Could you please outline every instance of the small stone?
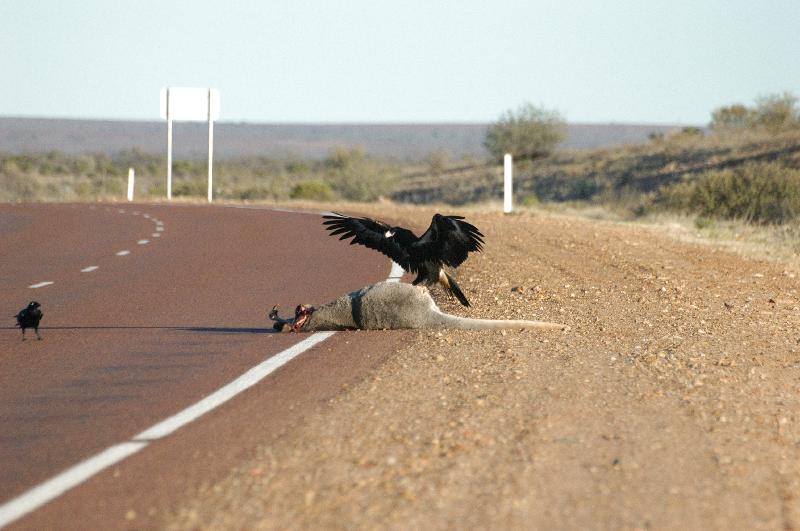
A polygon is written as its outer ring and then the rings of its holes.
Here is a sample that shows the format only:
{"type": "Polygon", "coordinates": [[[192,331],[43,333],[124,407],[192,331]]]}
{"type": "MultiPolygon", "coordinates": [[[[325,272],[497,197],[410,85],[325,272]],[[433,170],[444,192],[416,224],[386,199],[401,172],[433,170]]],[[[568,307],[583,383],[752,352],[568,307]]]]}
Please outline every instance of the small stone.
{"type": "Polygon", "coordinates": [[[306,506],[310,506],[313,503],[316,496],[316,492],[314,490],[310,490],[305,492],[304,498],[304,502],[306,506]]]}

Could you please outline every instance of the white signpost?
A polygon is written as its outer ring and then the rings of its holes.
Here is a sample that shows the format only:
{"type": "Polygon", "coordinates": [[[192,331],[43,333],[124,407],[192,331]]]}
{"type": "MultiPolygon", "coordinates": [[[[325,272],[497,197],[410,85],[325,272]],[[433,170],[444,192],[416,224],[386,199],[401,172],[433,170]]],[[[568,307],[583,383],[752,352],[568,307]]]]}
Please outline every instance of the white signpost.
{"type": "Polygon", "coordinates": [[[220,102],[219,90],[210,88],[175,87],[166,87],[161,89],[160,98],[160,117],[167,120],[167,199],[172,200],[172,121],[208,121],[208,201],[212,202],[213,170],[213,122],[219,118],[220,102]]]}
{"type": "Polygon", "coordinates": [[[134,168],[130,167],[128,173],[127,199],[129,202],[133,201],[134,193],[134,183],[135,175],[134,168]]]}
{"type": "Polygon", "coordinates": [[[513,185],[512,181],[513,177],[513,159],[511,154],[505,154],[504,159],[504,213],[511,213],[513,208],[512,202],[513,194],[513,185]]]}

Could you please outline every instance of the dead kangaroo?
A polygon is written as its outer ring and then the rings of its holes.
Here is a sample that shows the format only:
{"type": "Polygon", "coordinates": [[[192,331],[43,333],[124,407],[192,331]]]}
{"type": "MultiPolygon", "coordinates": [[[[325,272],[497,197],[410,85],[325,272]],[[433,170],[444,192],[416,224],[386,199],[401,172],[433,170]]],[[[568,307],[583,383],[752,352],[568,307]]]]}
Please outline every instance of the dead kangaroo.
{"type": "Polygon", "coordinates": [[[360,289],[317,307],[301,304],[296,309],[294,318],[284,319],[279,317],[277,307],[273,308],[268,317],[274,321],[273,329],[280,331],[299,331],[408,329],[469,329],[473,330],[510,329],[566,330],[570,328],[562,324],[541,321],[476,319],[460,317],[444,313],[437,307],[426,288],[398,282],[381,282],[360,289]]]}

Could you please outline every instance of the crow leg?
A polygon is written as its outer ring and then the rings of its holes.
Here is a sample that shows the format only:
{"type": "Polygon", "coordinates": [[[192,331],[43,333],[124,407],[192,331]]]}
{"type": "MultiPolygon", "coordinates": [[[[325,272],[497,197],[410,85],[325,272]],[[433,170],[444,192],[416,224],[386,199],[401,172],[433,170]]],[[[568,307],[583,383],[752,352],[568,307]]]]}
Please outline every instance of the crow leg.
{"type": "Polygon", "coordinates": [[[34,328],[37,339],[37,340],[41,340],[42,339],[40,333],[39,335],[38,327],[36,327],[34,328]]]}
{"type": "Polygon", "coordinates": [[[22,341],[25,341],[26,339],[25,332],[25,328],[22,328],[22,341]]]}

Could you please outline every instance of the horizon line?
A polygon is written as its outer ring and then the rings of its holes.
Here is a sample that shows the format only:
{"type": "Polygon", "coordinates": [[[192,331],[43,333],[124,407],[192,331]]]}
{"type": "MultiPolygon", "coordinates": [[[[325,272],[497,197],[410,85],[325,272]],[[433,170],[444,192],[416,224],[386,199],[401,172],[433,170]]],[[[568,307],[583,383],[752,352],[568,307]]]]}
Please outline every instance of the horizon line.
{"type": "MultiPolygon", "coordinates": [[[[281,125],[304,126],[391,126],[446,125],[490,125],[494,120],[481,121],[473,120],[447,120],[413,121],[390,120],[380,121],[351,120],[339,121],[329,121],[325,120],[315,121],[300,120],[296,121],[280,120],[270,121],[232,120],[218,120],[213,123],[220,125],[281,125]]],[[[159,118],[110,118],[58,116],[24,115],[12,115],[0,114],[0,119],[80,121],[87,122],[120,122],[143,123],[160,123],[166,121],[159,118]]],[[[565,120],[566,125],[601,126],[605,125],[622,126],[657,127],[707,127],[707,123],[702,124],[683,122],[646,122],[616,121],[612,120],[604,121],[575,121],[565,120]]],[[[198,124],[207,123],[203,121],[197,121],[198,124]]],[[[177,123],[193,123],[181,121],[177,123]]]]}

